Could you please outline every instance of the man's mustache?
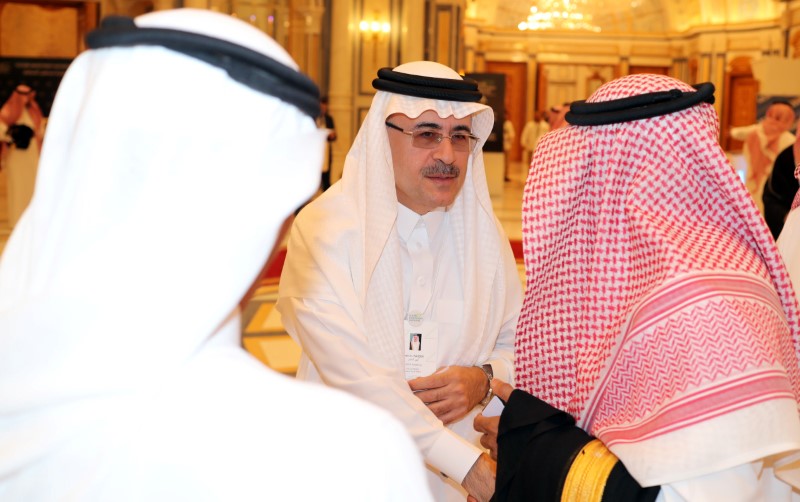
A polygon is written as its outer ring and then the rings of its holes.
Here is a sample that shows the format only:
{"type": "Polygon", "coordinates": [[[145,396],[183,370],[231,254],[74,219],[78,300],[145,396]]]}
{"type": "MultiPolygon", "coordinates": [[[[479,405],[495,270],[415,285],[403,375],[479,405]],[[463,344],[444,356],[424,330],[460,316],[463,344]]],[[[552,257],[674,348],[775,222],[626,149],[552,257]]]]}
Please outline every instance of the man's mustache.
{"type": "Polygon", "coordinates": [[[434,161],[436,162],[432,165],[425,167],[421,170],[421,174],[426,177],[433,176],[458,177],[460,173],[460,169],[453,164],[448,164],[441,161],[434,161]]]}

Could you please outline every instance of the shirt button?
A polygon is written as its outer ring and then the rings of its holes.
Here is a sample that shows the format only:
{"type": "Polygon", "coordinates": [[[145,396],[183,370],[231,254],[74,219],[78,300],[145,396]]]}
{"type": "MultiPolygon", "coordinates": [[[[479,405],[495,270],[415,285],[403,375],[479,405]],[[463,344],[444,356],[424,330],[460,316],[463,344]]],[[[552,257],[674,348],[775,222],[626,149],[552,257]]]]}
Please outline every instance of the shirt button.
{"type": "Polygon", "coordinates": [[[417,279],[417,285],[420,286],[424,286],[426,283],[426,278],[423,276],[419,276],[417,279]]]}

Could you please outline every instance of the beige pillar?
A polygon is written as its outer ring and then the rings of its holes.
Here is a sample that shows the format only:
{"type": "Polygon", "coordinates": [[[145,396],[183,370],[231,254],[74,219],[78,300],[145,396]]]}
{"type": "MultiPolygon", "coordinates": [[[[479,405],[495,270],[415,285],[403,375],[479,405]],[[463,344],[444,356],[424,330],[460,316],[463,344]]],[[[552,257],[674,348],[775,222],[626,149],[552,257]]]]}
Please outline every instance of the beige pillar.
{"type": "Polygon", "coordinates": [[[331,22],[331,56],[329,64],[329,111],[334,120],[337,133],[337,141],[333,143],[333,159],[331,167],[331,181],[335,182],[340,178],[345,157],[354,138],[357,125],[353,123],[356,116],[353,105],[354,101],[353,57],[354,51],[354,29],[357,29],[352,10],[353,2],[335,1],[332,3],[331,22]]]}
{"type": "Polygon", "coordinates": [[[425,0],[407,0],[401,6],[402,10],[400,32],[400,60],[398,64],[414,61],[422,60],[424,57],[425,27],[423,21],[425,18],[425,0]]]}

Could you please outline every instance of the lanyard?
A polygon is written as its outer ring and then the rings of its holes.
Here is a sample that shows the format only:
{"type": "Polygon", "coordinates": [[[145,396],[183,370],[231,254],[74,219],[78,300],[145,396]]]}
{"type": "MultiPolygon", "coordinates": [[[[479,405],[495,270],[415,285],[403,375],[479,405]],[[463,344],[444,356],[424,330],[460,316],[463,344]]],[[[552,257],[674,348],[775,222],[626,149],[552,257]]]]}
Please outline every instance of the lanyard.
{"type": "Polygon", "coordinates": [[[411,258],[412,271],[410,280],[409,303],[407,315],[407,320],[413,325],[421,323],[431,304],[433,287],[435,283],[437,270],[434,270],[433,258],[428,233],[424,221],[421,217],[407,241],[408,252],[411,258]]]}

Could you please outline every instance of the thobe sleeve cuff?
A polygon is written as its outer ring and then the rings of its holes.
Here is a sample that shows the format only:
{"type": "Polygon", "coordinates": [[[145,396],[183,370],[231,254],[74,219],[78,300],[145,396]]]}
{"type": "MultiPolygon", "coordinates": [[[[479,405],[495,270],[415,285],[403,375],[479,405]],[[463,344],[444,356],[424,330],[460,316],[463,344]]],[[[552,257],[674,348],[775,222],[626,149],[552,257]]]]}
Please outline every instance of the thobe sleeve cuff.
{"type": "Polygon", "coordinates": [[[467,474],[482,452],[479,448],[467,441],[448,429],[444,429],[428,451],[426,462],[448,477],[461,484],[467,474]]]}
{"type": "Polygon", "coordinates": [[[746,137],[749,129],[742,127],[733,127],[729,129],[730,137],[736,140],[743,141],[746,137]]]}
{"type": "Polygon", "coordinates": [[[508,383],[513,384],[513,371],[505,361],[498,359],[493,359],[485,362],[484,364],[490,364],[492,368],[493,372],[493,377],[508,383]]]}

